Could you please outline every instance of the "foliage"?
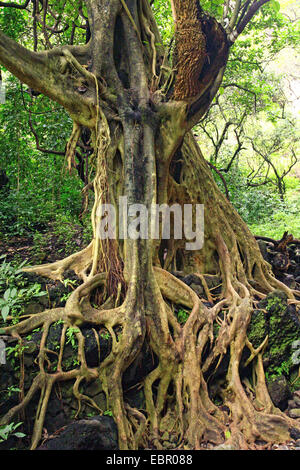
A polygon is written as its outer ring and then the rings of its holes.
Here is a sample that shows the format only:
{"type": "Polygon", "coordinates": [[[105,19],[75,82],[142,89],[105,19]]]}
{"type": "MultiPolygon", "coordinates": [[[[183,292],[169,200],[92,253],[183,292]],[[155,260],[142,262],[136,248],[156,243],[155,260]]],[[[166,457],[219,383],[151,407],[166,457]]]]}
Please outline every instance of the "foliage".
{"type": "Polygon", "coordinates": [[[73,348],[76,349],[77,347],[76,331],[77,332],[79,331],[78,328],[69,327],[66,332],[66,336],[67,340],[66,344],[68,344],[70,343],[73,348]]]}
{"type": "Polygon", "coordinates": [[[178,320],[180,324],[184,324],[187,320],[189,316],[189,313],[183,309],[179,309],[176,315],[178,320]]]}
{"type": "MultiPolygon", "coordinates": [[[[253,233],[263,236],[268,236],[274,239],[280,239],[285,231],[288,231],[293,234],[295,238],[299,238],[300,234],[300,221],[298,216],[300,209],[300,199],[298,193],[293,189],[295,185],[299,185],[297,178],[291,178],[287,183],[288,186],[286,198],[284,202],[280,201],[279,196],[275,194],[268,200],[266,197],[266,206],[269,210],[264,217],[253,217],[249,224],[250,227],[253,233]]],[[[259,204],[263,212],[262,203],[263,205],[263,199],[261,204],[259,204]]]]}
{"type": "Polygon", "coordinates": [[[22,438],[26,436],[24,433],[17,431],[16,432],[17,428],[23,424],[22,422],[16,423],[11,422],[13,423],[11,423],[7,425],[1,425],[0,428],[0,443],[6,441],[9,437],[13,436],[18,438],[22,438]]]}
{"type": "Polygon", "coordinates": [[[9,182],[9,187],[0,192],[1,203],[0,210],[0,232],[10,235],[21,235],[46,228],[49,221],[56,219],[56,212],[78,216],[81,206],[80,191],[82,184],[76,174],[67,174],[62,155],[41,152],[36,149],[36,142],[29,126],[29,109],[32,114],[31,119],[35,131],[39,138],[40,147],[47,150],[62,151],[71,127],[70,119],[60,107],[52,104],[48,98],[44,97],[30,98],[24,87],[23,93],[18,82],[15,78],[7,77],[6,82],[6,102],[0,108],[0,169],[5,169],[9,182]]]}
{"type": "Polygon", "coordinates": [[[174,33],[174,25],[172,17],[171,5],[170,2],[161,2],[161,0],[153,0],[153,10],[155,14],[156,20],[162,36],[163,42],[167,45],[170,41],[174,33]]]}
{"type": "Polygon", "coordinates": [[[0,293],[4,291],[8,285],[22,285],[22,269],[26,263],[26,260],[17,266],[10,262],[6,262],[6,256],[4,255],[0,257],[0,259],[2,262],[0,266],[0,293]]]}
{"type": "Polygon", "coordinates": [[[22,276],[21,271],[25,264],[25,261],[14,267],[12,263],[7,263],[5,258],[2,257],[3,261],[0,267],[0,308],[1,316],[4,322],[7,322],[9,314],[10,315],[12,323],[17,323],[20,316],[24,310],[25,306],[33,299],[43,296],[47,293],[41,290],[41,285],[37,283],[34,283],[29,286],[26,285],[26,282],[22,276]]]}
{"type": "Polygon", "coordinates": [[[100,333],[100,336],[104,339],[109,340],[111,337],[110,333],[107,331],[108,332],[103,333],[105,332],[100,333]]]}

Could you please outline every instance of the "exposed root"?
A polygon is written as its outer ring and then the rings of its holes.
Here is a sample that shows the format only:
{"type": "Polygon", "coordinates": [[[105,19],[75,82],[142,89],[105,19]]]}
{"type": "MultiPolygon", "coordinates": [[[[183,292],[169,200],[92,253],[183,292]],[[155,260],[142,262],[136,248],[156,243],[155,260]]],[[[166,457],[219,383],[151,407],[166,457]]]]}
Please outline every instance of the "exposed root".
{"type": "MultiPolygon", "coordinates": [[[[229,442],[242,449],[252,448],[257,440],[269,442],[283,442],[289,440],[289,428],[300,426],[274,406],[267,391],[262,359],[268,337],[255,349],[246,336],[253,309],[252,300],[253,288],[247,279],[237,257],[233,268],[233,253],[229,253],[223,238],[219,235],[216,242],[220,255],[220,269],[223,281],[223,288],[219,298],[211,308],[206,307],[195,292],[183,282],[165,270],[155,266],[143,299],[138,293],[138,285],[136,281],[129,284],[125,301],[120,305],[112,301],[113,308],[92,307],[90,299],[95,289],[107,282],[107,274],[98,274],[84,277],[84,282],[73,291],[64,308],[57,308],[36,314],[4,329],[4,334],[20,337],[38,327],[44,327],[37,358],[39,372],[20,404],[11,409],[1,420],[2,425],[9,422],[26,408],[38,390],[40,395],[32,437],[32,449],[36,448],[40,441],[48,403],[54,383],[73,379],[73,393],[78,401],[78,415],[83,401],[99,413],[103,412],[91,397],[85,395],[79,390],[83,381],[100,380],[110,408],[118,427],[120,449],[136,449],[150,445],[160,450],[169,445],[162,440],[165,432],[175,437],[177,448],[199,449],[203,440],[218,444],[225,440],[226,430],[230,430],[229,442]],[[141,385],[144,391],[146,410],[136,410],[123,401],[122,375],[140,351],[146,338],[157,359],[157,364],[154,370],[147,375],[141,385]],[[95,369],[87,366],[84,349],[84,337],[80,329],[85,324],[105,327],[112,337],[112,348],[110,354],[95,369]],[[209,396],[208,382],[229,351],[229,362],[225,383],[219,392],[223,400],[223,407],[217,407],[209,396]],[[46,344],[50,326],[59,320],[64,322],[61,337],[56,372],[49,373],[51,362],[46,344]],[[75,328],[78,347],[77,360],[79,366],[70,371],[64,371],[63,356],[67,331],[69,327],[75,328]],[[255,379],[252,390],[240,378],[240,368],[252,365],[255,379]],[[187,320],[182,326],[171,308],[172,304],[180,305],[191,311],[187,320]],[[244,364],[241,363],[243,348],[248,348],[250,355],[244,364]],[[214,323],[219,326],[217,338],[213,331],[214,323]],[[117,335],[115,331],[116,326],[122,332],[117,335]]],[[[91,244],[86,250],[63,261],[40,267],[30,268],[36,273],[62,279],[64,269],[72,267],[76,273],[90,263],[90,258],[83,263],[83,253],[92,254],[91,244]],[[75,266],[78,261],[80,269],[75,266]]],[[[266,287],[272,289],[273,279],[268,270],[261,267],[253,277],[256,283],[255,292],[266,292],[266,287]]],[[[206,296],[210,294],[206,284],[206,296]]],[[[205,278],[199,276],[204,285],[205,278]]]]}
{"type": "Polygon", "coordinates": [[[73,125],[73,129],[70,137],[66,147],[66,157],[68,164],[68,168],[70,172],[72,168],[76,167],[75,158],[76,147],[81,134],[81,126],[74,122],[73,125]]]}
{"type": "Polygon", "coordinates": [[[93,247],[93,242],[81,251],[71,255],[65,259],[57,261],[53,263],[46,264],[23,268],[23,271],[26,272],[31,273],[49,278],[55,280],[63,281],[63,275],[65,271],[69,270],[73,270],[81,279],[85,280],[87,276],[86,272],[91,264],[91,255],[93,247]]]}

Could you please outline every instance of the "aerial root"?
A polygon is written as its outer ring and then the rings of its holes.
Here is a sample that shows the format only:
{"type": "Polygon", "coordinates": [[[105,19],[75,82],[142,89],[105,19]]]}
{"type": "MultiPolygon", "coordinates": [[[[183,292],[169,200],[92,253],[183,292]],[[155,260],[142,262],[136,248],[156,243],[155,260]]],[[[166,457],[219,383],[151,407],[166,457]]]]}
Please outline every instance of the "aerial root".
{"type": "MultiPolygon", "coordinates": [[[[43,331],[39,347],[39,352],[35,362],[39,366],[39,371],[25,397],[19,404],[11,409],[1,420],[1,424],[7,424],[18,413],[22,413],[39,389],[40,395],[32,437],[32,449],[36,448],[41,438],[48,402],[54,383],[58,381],[74,380],[73,392],[78,401],[78,414],[80,410],[82,400],[102,414],[102,411],[92,399],[80,393],[79,388],[82,381],[99,378],[100,373],[98,369],[89,368],[86,362],[84,350],[84,338],[79,328],[74,329],[77,338],[78,348],[77,361],[80,367],[66,372],[62,370],[64,345],[67,329],[75,324],[84,324],[87,320],[85,315],[88,303],[86,297],[94,289],[105,280],[106,275],[98,274],[81,285],[73,292],[65,307],[49,310],[33,315],[17,324],[3,329],[2,333],[18,338],[22,335],[42,326],[43,331]],[[47,353],[55,353],[46,347],[46,344],[50,326],[57,321],[64,321],[60,342],[60,350],[58,356],[57,369],[55,373],[47,373],[51,366],[47,353]],[[81,302],[85,307],[85,313],[81,311],[81,302]]],[[[92,322],[97,325],[102,325],[108,329],[114,337],[113,346],[114,356],[103,361],[102,365],[113,364],[118,348],[117,341],[112,328],[117,324],[122,325],[122,308],[124,313],[124,307],[107,311],[90,308],[88,322],[92,322]]]]}
{"type": "Polygon", "coordinates": [[[267,334],[264,340],[259,346],[259,347],[255,349],[247,337],[246,337],[245,341],[245,345],[247,346],[251,353],[249,357],[246,362],[245,361],[244,367],[247,367],[250,362],[261,352],[263,352],[263,351],[267,345],[268,341],[268,336],[267,334]]]}
{"type": "Polygon", "coordinates": [[[91,260],[93,245],[92,241],[88,246],[79,252],[73,254],[62,260],[57,261],[53,263],[48,263],[48,264],[32,266],[21,269],[24,272],[30,273],[42,276],[55,280],[63,281],[63,275],[65,271],[69,270],[73,270],[78,277],[86,281],[87,277],[86,271],[91,264],[91,260]]]}
{"type": "Polygon", "coordinates": [[[66,159],[68,163],[68,170],[71,171],[71,169],[76,167],[75,157],[76,147],[81,134],[81,126],[79,125],[74,121],[73,124],[73,129],[70,137],[67,144],[66,149],[66,159]]]}

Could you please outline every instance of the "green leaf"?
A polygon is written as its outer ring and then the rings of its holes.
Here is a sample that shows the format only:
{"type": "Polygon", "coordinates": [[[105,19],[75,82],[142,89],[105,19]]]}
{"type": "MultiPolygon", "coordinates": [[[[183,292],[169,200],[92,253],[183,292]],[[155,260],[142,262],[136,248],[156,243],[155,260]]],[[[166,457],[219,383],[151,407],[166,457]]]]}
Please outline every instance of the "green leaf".
{"type": "Polygon", "coordinates": [[[223,6],[218,6],[217,9],[217,15],[222,16],[223,12],[223,6]]]}
{"type": "Polygon", "coordinates": [[[22,422],[21,422],[14,424],[13,422],[13,429],[15,430],[16,429],[24,423],[22,422]]]}
{"type": "Polygon", "coordinates": [[[225,438],[228,439],[231,437],[231,432],[227,430],[226,432],[225,430],[225,438]]]}
{"type": "Polygon", "coordinates": [[[21,432],[17,432],[13,434],[15,436],[19,438],[22,438],[26,436],[27,435],[21,432]]]}
{"type": "Polygon", "coordinates": [[[280,10],[280,5],[279,1],[275,0],[271,0],[270,4],[274,10],[278,13],[280,10]]]}
{"type": "Polygon", "coordinates": [[[2,307],[1,312],[2,317],[5,322],[6,320],[10,309],[8,305],[4,305],[6,306],[2,307]]]}
{"type": "Polygon", "coordinates": [[[47,295],[47,292],[46,291],[42,291],[37,293],[36,292],[35,297],[39,297],[47,295]]]}
{"type": "Polygon", "coordinates": [[[10,293],[11,298],[12,297],[15,297],[17,293],[17,289],[15,288],[13,288],[10,293]]]}

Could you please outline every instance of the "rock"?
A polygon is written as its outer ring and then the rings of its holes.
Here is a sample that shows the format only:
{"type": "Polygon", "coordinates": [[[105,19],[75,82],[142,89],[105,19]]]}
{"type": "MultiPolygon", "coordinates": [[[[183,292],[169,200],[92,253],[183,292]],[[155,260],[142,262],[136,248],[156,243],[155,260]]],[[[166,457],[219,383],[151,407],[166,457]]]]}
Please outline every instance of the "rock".
{"type": "Polygon", "coordinates": [[[285,445],[274,445],[273,448],[273,450],[281,450],[279,451],[284,450],[289,450],[289,447],[285,445]]]}
{"type": "Polygon", "coordinates": [[[235,446],[234,446],[231,444],[224,444],[226,443],[219,445],[213,448],[212,450],[236,450],[235,446]]]}
{"type": "Polygon", "coordinates": [[[182,271],[175,271],[171,272],[171,274],[181,280],[183,280],[185,276],[184,272],[182,271]]]}
{"type": "Polygon", "coordinates": [[[68,279],[73,281],[77,281],[79,285],[81,282],[79,278],[75,272],[74,270],[68,270],[64,272],[63,277],[64,275],[64,280],[68,279]]]}
{"type": "Polygon", "coordinates": [[[276,270],[283,271],[288,268],[289,260],[288,255],[285,253],[276,253],[272,258],[271,261],[270,261],[274,271],[275,270],[276,273],[278,271],[276,270]]]}
{"type": "Polygon", "coordinates": [[[34,314],[39,313],[45,309],[44,305],[43,307],[38,301],[31,300],[24,308],[24,313],[25,315],[30,314],[34,314]]]}
{"type": "Polygon", "coordinates": [[[266,316],[263,310],[257,309],[253,311],[250,324],[248,328],[247,335],[254,348],[258,348],[264,340],[268,333],[268,326],[266,316]]]}
{"type": "Polygon", "coordinates": [[[98,379],[96,379],[86,384],[85,392],[88,396],[93,397],[97,395],[103,391],[102,384],[100,380],[98,379]]]}
{"type": "Polygon", "coordinates": [[[48,435],[63,427],[70,423],[72,420],[70,417],[71,410],[63,405],[62,401],[57,398],[54,394],[52,394],[48,404],[47,412],[44,424],[45,429],[47,429],[48,435]]]}
{"type": "Polygon", "coordinates": [[[98,335],[98,339],[96,341],[95,330],[89,328],[85,328],[81,330],[83,335],[85,339],[85,355],[88,367],[97,367],[109,354],[111,350],[111,344],[112,344],[110,335],[106,335],[105,333],[101,332],[96,332],[98,335]],[[98,340],[100,345],[100,362],[99,359],[98,340]]]}
{"type": "Polygon", "coordinates": [[[33,355],[24,355],[24,360],[23,358],[25,368],[29,368],[33,366],[34,365],[34,361],[35,359],[33,355]]]}
{"type": "Polygon", "coordinates": [[[65,305],[67,296],[71,292],[69,287],[65,287],[64,285],[60,284],[59,285],[48,288],[48,292],[52,307],[62,307],[65,305]]]}
{"type": "Polygon", "coordinates": [[[294,391],[293,398],[294,403],[295,401],[296,407],[300,407],[300,391],[296,391],[295,393],[294,391]]]}
{"type": "Polygon", "coordinates": [[[25,347],[24,352],[25,355],[31,355],[38,350],[38,348],[37,344],[33,341],[26,341],[24,344],[25,347]]]}
{"type": "Polygon", "coordinates": [[[201,286],[201,281],[199,277],[194,274],[189,274],[182,279],[184,283],[188,285],[188,286],[192,286],[192,284],[201,286]]]}
{"type": "MultiPolygon", "coordinates": [[[[84,337],[84,348],[86,360],[89,367],[97,367],[109,354],[111,350],[111,337],[106,335],[103,330],[97,331],[89,327],[90,328],[82,328],[81,331],[84,337]],[[100,347],[100,363],[99,360],[98,342],[96,339],[95,332],[98,336],[100,347]]],[[[51,325],[48,333],[46,345],[49,350],[56,352],[60,349],[61,336],[63,328],[63,322],[58,322],[51,325]]],[[[74,347],[66,336],[66,340],[64,350],[65,369],[68,370],[74,367],[73,359],[77,360],[77,340],[74,335],[74,347]]],[[[42,334],[40,331],[32,334],[31,342],[35,343],[38,346],[41,340],[42,334]]]]}
{"type": "Polygon", "coordinates": [[[267,384],[268,390],[271,398],[274,404],[278,408],[283,411],[287,408],[288,400],[291,396],[290,389],[286,378],[282,375],[277,377],[271,378],[267,384]]]}
{"type": "MultiPolygon", "coordinates": [[[[196,292],[198,296],[202,297],[205,296],[205,291],[201,281],[200,277],[194,274],[189,274],[184,277],[180,279],[189,286],[196,292]]],[[[219,294],[221,290],[221,285],[222,281],[220,277],[215,275],[204,275],[205,280],[207,284],[209,290],[214,288],[213,293],[215,294],[219,294]]]]}
{"type": "Polygon", "coordinates": [[[272,246],[273,248],[273,245],[266,241],[258,239],[257,242],[259,246],[261,253],[263,257],[266,261],[270,262],[269,248],[272,246]]]}
{"type": "Polygon", "coordinates": [[[203,297],[204,293],[205,295],[204,288],[200,285],[199,285],[192,283],[190,286],[193,291],[197,293],[196,294],[200,297],[203,297]]]}
{"type": "Polygon", "coordinates": [[[296,282],[293,276],[294,275],[288,274],[284,274],[283,279],[284,284],[286,284],[289,288],[294,289],[296,288],[296,282]]]}
{"type": "Polygon", "coordinates": [[[46,294],[40,296],[39,298],[38,296],[38,300],[41,305],[46,308],[49,308],[50,307],[49,303],[49,298],[47,293],[44,293],[46,294]]]}
{"type": "MultiPolygon", "coordinates": [[[[222,280],[219,276],[215,275],[204,275],[205,280],[209,289],[220,287],[221,283],[222,285],[222,280]]],[[[214,290],[214,293],[216,293],[216,290],[214,290]]]]}
{"type": "Polygon", "coordinates": [[[145,409],[146,405],[145,402],[145,397],[144,392],[142,389],[138,389],[138,387],[134,387],[127,391],[124,396],[125,400],[131,407],[139,409],[145,409]]]}
{"type": "Polygon", "coordinates": [[[288,400],[288,408],[290,409],[295,408],[297,407],[295,401],[293,400],[288,400]]]}
{"type": "Polygon", "coordinates": [[[106,410],[107,406],[107,400],[104,392],[100,392],[99,394],[93,397],[93,400],[100,409],[105,410],[106,410]]]}
{"type": "Polygon", "coordinates": [[[92,418],[80,420],[72,423],[65,427],[58,433],[50,438],[36,450],[117,450],[118,448],[117,427],[113,419],[108,416],[97,416],[92,418]]]}
{"type": "Polygon", "coordinates": [[[140,352],[136,358],[133,362],[128,368],[125,372],[123,376],[123,386],[125,390],[130,388],[139,382],[151,372],[157,365],[157,359],[154,357],[148,344],[144,343],[144,344],[140,352]]]}
{"type": "Polygon", "coordinates": [[[300,418],[300,408],[293,408],[295,409],[290,409],[289,412],[289,416],[292,418],[300,418]]]}

